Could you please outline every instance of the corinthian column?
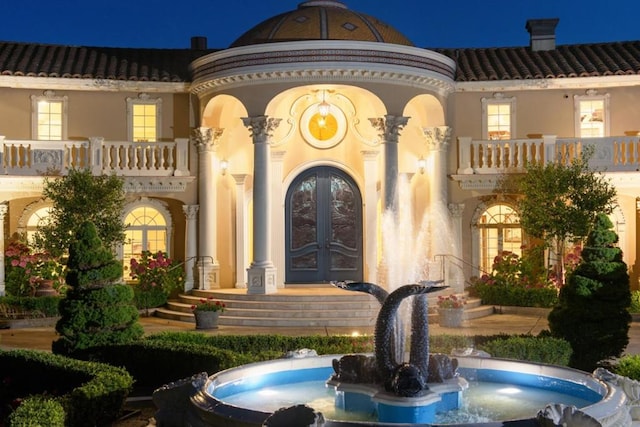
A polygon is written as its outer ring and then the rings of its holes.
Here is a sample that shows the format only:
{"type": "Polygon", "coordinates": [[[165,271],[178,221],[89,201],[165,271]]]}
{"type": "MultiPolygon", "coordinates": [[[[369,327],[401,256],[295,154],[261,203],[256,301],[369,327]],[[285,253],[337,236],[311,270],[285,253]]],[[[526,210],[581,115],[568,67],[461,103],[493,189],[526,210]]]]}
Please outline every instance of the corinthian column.
{"type": "Polygon", "coordinates": [[[4,226],[4,222],[5,216],[8,210],[7,204],[0,204],[0,296],[5,296],[5,255],[4,226]]]}
{"type": "Polygon", "coordinates": [[[217,200],[217,189],[215,172],[214,168],[217,143],[224,130],[204,127],[194,129],[192,140],[198,151],[198,180],[199,218],[198,265],[200,282],[198,288],[203,289],[220,288],[219,273],[220,267],[217,258],[217,214],[216,210],[217,200]]]}
{"type": "Polygon", "coordinates": [[[270,118],[263,116],[242,118],[245,126],[249,129],[254,145],[253,201],[253,259],[248,271],[247,294],[265,294],[277,292],[276,275],[277,271],[270,258],[271,236],[271,203],[270,142],[271,133],[279,124],[282,119],[270,118]]]}
{"type": "Polygon", "coordinates": [[[380,136],[384,145],[384,210],[391,209],[397,212],[397,192],[396,190],[398,178],[398,146],[400,131],[407,124],[409,117],[388,115],[383,118],[369,118],[371,124],[380,132],[380,136]]]}

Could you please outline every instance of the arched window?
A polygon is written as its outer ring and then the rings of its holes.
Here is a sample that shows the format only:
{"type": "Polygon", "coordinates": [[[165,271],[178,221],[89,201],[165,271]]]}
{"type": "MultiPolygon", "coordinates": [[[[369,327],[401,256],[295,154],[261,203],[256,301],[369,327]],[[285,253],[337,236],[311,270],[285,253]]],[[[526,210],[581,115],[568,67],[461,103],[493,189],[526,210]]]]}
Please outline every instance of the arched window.
{"type": "Polygon", "coordinates": [[[485,272],[490,272],[492,267],[494,258],[500,253],[504,251],[508,251],[521,256],[523,239],[519,216],[517,212],[510,206],[502,204],[496,204],[489,207],[480,215],[476,224],[479,231],[480,265],[481,270],[485,272]]]}
{"type": "MultiPolygon", "coordinates": [[[[123,266],[128,267],[132,258],[138,258],[143,251],[150,251],[154,253],[158,251],[169,252],[168,247],[168,240],[169,220],[166,215],[154,206],[146,205],[142,204],[135,207],[130,212],[125,218],[125,222],[128,226],[126,232],[125,242],[123,246],[123,266]]],[[[125,273],[125,278],[129,275],[125,273]]]]}
{"type": "Polygon", "coordinates": [[[31,246],[34,242],[34,234],[42,223],[47,220],[50,214],[51,206],[46,206],[38,209],[31,214],[26,221],[26,225],[25,229],[27,241],[31,246]]]}

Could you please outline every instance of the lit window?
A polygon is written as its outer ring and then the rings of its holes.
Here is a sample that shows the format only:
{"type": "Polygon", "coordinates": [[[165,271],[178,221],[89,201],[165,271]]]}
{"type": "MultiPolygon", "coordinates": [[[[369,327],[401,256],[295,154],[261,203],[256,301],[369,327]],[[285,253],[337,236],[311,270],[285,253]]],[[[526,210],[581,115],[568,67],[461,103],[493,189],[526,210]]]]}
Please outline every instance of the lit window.
{"type": "Polygon", "coordinates": [[[160,138],[161,99],[152,99],[146,94],[141,94],[136,98],[127,98],[128,123],[129,133],[129,140],[139,142],[149,142],[158,141],[160,138]]]}
{"type": "Polygon", "coordinates": [[[66,127],[67,115],[67,97],[57,97],[53,91],[45,91],[44,96],[32,96],[32,138],[38,140],[63,140],[67,138],[67,131],[66,127]]]}
{"type": "Polygon", "coordinates": [[[581,137],[602,137],[609,136],[609,95],[598,95],[595,90],[589,90],[585,96],[574,96],[576,119],[576,136],[581,137]]]}
{"type": "MultiPolygon", "coordinates": [[[[131,258],[139,258],[144,250],[154,253],[161,251],[168,253],[168,222],[163,213],[152,206],[142,205],[135,208],[126,216],[125,221],[127,225],[125,242],[123,246],[123,265],[128,269],[131,258]]],[[[129,274],[124,275],[128,278],[129,274]]]]}
{"type": "Polygon", "coordinates": [[[508,140],[513,138],[515,134],[515,98],[505,98],[503,94],[498,93],[492,98],[482,98],[482,112],[483,138],[491,140],[508,140]]]}
{"type": "Polygon", "coordinates": [[[522,256],[522,250],[523,236],[519,216],[515,210],[509,206],[502,204],[497,204],[486,209],[481,215],[476,225],[479,229],[480,265],[481,270],[485,272],[490,272],[492,268],[494,258],[499,254],[505,251],[511,252],[519,256],[522,256]]]}
{"type": "Polygon", "coordinates": [[[32,245],[35,243],[34,236],[40,226],[47,223],[49,221],[51,206],[47,206],[38,209],[29,216],[26,223],[26,238],[28,243],[32,245]]]}

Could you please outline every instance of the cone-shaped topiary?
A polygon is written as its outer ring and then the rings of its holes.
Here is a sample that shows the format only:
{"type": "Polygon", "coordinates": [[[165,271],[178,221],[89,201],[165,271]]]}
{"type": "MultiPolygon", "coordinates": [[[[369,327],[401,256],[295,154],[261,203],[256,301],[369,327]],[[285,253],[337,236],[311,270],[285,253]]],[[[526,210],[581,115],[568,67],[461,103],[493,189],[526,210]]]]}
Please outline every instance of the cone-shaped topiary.
{"type": "Polygon", "coordinates": [[[138,321],[138,312],[133,301],[133,291],[129,286],[122,284],[114,284],[122,277],[122,265],[102,243],[97,234],[94,224],[89,221],[81,224],[69,249],[68,272],[66,277],[67,283],[71,288],[67,293],[66,298],[61,300],[59,308],[61,317],[56,326],[56,331],[62,336],[53,342],[52,349],[54,353],[67,354],[94,346],[127,343],[143,336],[143,330],[138,321]]]}
{"type": "Polygon", "coordinates": [[[569,277],[566,285],[561,289],[558,304],[550,313],[548,318],[551,333],[568,341],[571,345],[573,351],[569,366],[590,372],[594,370],[600,361],[620,355],[628,343],[628,333],[631,317],[627,309],[631,301],[627,268],[622,259],[622,252],[616,245],[618,238],[615,232],[611,230],[613,224],[605,214],[599,214],[582,252],[582,260],[575,270],[569,277]]]}

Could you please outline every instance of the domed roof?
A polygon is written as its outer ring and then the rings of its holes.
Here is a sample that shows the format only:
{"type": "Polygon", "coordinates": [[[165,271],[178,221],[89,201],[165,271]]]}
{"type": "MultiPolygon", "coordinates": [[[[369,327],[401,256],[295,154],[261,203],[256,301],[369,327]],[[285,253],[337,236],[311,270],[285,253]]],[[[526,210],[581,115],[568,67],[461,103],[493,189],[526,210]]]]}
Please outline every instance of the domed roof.
{"type": "Polygon", "coordinates": [[[237,39],[230,47],[235,47],[266,43],[309,40],[344,40],[377,42],[413,46],[412,42],[394,28],[371,16],[349,10],[346,5],[339,1],[327,0],[316,0],[300,3],[297,9],[276,16],[266,20],[252,28],[237,39]]]}

